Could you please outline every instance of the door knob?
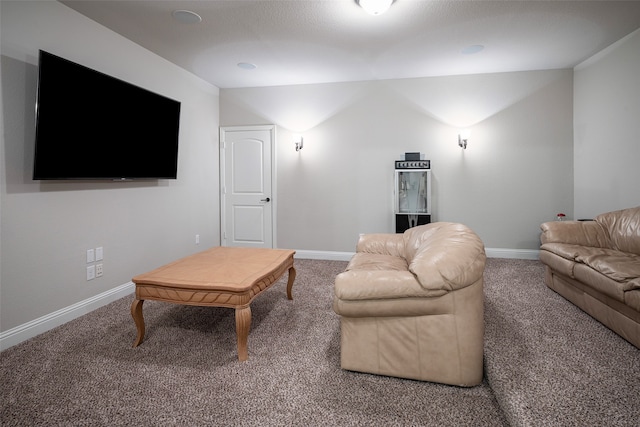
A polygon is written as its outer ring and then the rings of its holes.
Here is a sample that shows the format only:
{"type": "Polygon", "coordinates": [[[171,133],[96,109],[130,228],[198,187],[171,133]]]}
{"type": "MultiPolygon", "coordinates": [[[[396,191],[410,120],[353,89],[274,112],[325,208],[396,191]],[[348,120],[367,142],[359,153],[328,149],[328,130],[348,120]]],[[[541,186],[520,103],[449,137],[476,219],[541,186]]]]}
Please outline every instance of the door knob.
{"type": "Polygon", "coordinates": [[[264,199],[259,200],[261,201],[264,202],[270,202],[270,198],[268,197],[264,199]]]}

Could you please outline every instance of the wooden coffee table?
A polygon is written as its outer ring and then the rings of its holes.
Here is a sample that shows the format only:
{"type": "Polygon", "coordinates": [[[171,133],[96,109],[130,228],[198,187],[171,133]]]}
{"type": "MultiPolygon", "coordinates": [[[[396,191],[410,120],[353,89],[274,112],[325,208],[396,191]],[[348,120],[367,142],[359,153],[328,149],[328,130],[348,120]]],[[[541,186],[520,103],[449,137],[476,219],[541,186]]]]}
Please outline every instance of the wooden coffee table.
{"type": "Polygon", "coordinates": [[[132,279],[136,286],[135,297],[131,307],[131,313],[137,328],[137,337],[133,345],[135,347],[142,343],[145,333],[145,328],[142,308],[144,300],[155,300],[188,305],[226,307],[235,309],[238,360],[243,361],[248,358],[247,342],[251,321],[251,313],[250,304],[256,296],[276,282],[288,269],[287,298],[292,300],[292,288],[296,273],[293,263],[295,250],[229,247],[215,247],[168,264],[132,279]]]}

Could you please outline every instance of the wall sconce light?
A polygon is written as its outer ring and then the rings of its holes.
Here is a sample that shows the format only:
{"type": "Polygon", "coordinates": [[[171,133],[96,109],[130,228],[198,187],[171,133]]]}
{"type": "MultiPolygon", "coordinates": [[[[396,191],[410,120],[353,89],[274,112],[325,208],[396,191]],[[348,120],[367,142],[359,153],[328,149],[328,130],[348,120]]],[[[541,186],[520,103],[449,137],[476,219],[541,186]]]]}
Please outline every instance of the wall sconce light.
{"type": "Polygon", "coordinates": [[[470,136],[470,130],[466,129],[460,129],[458,135],[458,145],[464,149],[466,149],[468,140],[470,136]]]}
{"type": "Polygon", "coordinates": [[[303,147],[303,137],[300,135],[294,135],[293,139],[293,143],[294,141],[296,151],[300,151],[303,147]]]}
{"type": "Polygon", "coordinates": [[[357,4],[361,7],[368,13],[372,15],[380,15],[387,11],[391,5],[395,0],[355,0],[357,4]]]}

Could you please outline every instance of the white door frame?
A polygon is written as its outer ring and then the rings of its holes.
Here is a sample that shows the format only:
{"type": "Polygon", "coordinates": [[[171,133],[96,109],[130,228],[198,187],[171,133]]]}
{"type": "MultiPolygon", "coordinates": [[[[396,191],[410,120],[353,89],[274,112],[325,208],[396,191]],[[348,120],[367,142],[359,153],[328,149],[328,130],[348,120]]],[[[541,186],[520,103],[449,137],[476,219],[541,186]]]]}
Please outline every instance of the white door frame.
{"type": "Polygon", "coordinates": [[[227,242],[226,235],[226,195],[225,189],[226,185],[225,178],[226,167],[225,142],[225,133],[231,131],[269,131],[271,136],[271,206],[272,212],[271,219],[272,247],[277,249],[277,198],[277,182],[276,178],[277,174],[276,150],[276,129],[275,125],[245,125],[241,126],[221,126],[219,132],[219,146],[220,190],[220,226],[221,246],[226,246],[227,242]]]}

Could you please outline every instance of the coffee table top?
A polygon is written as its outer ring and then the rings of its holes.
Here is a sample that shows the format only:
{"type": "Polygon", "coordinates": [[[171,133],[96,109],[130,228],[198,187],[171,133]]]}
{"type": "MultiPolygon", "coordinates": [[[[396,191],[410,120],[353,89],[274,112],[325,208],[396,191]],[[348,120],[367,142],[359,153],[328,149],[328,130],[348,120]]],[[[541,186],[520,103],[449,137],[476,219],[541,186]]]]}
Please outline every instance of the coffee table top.
{"type": "Polygon", "coordinates": [[[131,280],[137,285],[156,285],[182,289],[207,290],[215,290],[231,292],[245,292],[251,289],[255,283],[277,270],[291,259],[291,264],[296,251],[291,250],[262,248],[230,247],[214,247],[167,264],[149,272],[136,276],[131,280]]]}

